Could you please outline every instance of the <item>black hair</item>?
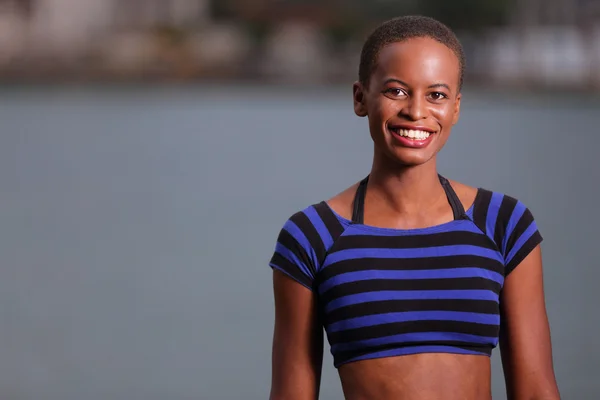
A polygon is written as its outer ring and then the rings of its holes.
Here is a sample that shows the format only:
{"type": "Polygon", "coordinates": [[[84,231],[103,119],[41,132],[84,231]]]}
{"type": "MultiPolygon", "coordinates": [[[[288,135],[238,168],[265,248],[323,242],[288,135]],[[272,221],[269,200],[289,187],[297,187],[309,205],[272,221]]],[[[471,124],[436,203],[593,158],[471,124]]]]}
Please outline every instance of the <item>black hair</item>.
{"type": "Polygon", "coordinates": [[[367,85],[371,75],[376,65],[379,53],[383,47],[389,44],[404,41],[412,38],[427,37],[437,41],[451,49],[458,59],[459,63],[459,90],[462,88],[466,61],[463,47],[452,30],[444,24],[433,18],[422,16],[401,16],[385,22],[378,26],[369,36],[365,42],[362,49],[359,68],[359,79],[362,84],[367,85]]]}

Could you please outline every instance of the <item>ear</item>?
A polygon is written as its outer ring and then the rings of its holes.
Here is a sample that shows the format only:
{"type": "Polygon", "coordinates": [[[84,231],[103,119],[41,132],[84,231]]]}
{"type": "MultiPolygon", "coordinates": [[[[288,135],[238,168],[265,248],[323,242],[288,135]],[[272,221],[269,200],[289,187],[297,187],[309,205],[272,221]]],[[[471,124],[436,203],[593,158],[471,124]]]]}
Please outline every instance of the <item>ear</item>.
{"type": "Polygon", "coordinates": [[[368,113],[367,112],[367,108],[365,102],[366,97],[365,92],[364,86],[358,81],[353,84],[353,96],[354,110],[356,115],[360,117],[366,117],[368,113]]]}
{"type": "Polygon", "coordinates": [[[454,125],[458,122],[460,115],[461,95],[461,93],[459,93],[456,97],[455,104],[453,112],[453,118],[452,125],[454,125]]]}

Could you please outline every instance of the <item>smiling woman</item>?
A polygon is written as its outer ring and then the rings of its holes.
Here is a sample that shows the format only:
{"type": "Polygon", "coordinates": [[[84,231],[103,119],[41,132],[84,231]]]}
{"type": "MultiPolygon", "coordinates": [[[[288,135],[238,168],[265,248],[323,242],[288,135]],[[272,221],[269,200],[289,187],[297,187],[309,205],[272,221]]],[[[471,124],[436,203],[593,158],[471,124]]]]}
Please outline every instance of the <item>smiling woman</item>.
{"type": "MultiPolygon", "coordinates": [[[[354,108],[358,116],[368,116],[371,135],[377,147],[392,159],[400,162],[405,166],[426,163],[444,146],[452,126],[458,121],[460,108],[463,62],[462,51],[454,51],[440,40],[425,36],[417,36],[384,45],[376,53],[370,49],[372,41],[367,41],[362,57],[375,57],[378,62],[370,64],[364,61],[365,65],[361,71],[370,71],[369,75],[363,76],[360,81],[354,84],[354,108]],[[407,149],[417,148],[421,150],[418,154],[407,149]],[[428,140],[422,140],[425,134],[428,140]]],[[[454,43],[449,38],[443,41],[454,43]]]]}
{"type": "Polygon", "coordinates": [[[281,230],[270,265],[274,271],[275,323],[271,399],[311,399],[318,398],[325,329],[346,399],[407,399],[490,400],[490,354],[500,342],[509,399],[558,399],[544,299],[540,245],[542,237],[530,210],[518,200],[504,194],[451,181],[437,173],[436,158],[459,118],[465,61],[462,49],[454,34],[438,21],[424,17],[400,17],[382,24],[366,41],[361,57],[358,81],[353,85],[354,113],[367,118],[374,149],[371,171],[365,178],[330,199],[308,207],[290,217],[281,230]]]}

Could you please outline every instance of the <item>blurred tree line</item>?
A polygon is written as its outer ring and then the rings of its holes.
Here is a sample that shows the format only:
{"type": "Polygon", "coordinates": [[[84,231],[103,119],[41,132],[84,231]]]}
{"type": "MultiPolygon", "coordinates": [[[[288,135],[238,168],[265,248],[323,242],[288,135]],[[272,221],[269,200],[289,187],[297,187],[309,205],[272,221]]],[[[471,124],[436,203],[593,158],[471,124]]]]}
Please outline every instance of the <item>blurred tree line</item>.
{"type": "MultiPolygon", "coordinates": [[[[243,37],[254,50],[249,54],[255,55],[261,51],[278,28],[287,23],[301,22],[309,24],[323,36],[327,47],[333,54],[332,58],[342,60],[354,55],[366,36],[383,21],[402,15],[424,15],[438,19],[449,26],[465,39],[489,28],[507,25],[511,19],[516,0],[326,0],[209,0],[209,23],[232,25],[241,30],[243,37]]],[[[185,52],[188,35],[193,35],[203,22],[194,23],[192,18],[186,26],[166,26],[156,27],[154,31],[171,53],[178,48],[185,52]]],[[[465,52],[470,53],[469,40],[464,40],[465,52]]],[[[210,35],[210,29],[203,34],[210,35]]]]}
{"type": "Polygon", "coordinates": [[[234,20],[249,28],[250,33],[261,37],[272,27],[282,22],[287,18],[304,19],[312,20],[321,26],[324,32],[336,43],[350,39],[357,35],[363,36],[381,22],[396,16],[416,14],[430,16],[443,22],[455,30],[475,33],[481,29],[508,24],[515,6],[515,0],[345,0],[213,0],[211,4],[212,14],[216,20],[234,20]]]}

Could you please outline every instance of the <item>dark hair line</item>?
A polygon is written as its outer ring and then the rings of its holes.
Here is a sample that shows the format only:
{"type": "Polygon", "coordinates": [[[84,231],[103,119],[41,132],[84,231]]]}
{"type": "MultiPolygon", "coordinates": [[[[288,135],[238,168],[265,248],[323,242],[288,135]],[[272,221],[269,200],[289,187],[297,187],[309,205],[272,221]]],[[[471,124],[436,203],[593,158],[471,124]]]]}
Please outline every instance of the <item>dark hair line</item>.
{"type": "Polygon", "coordinates": [[[362,84],[367,85],[371,75],[376,65],[379,53],[386,45],[407,40],[412,38],[427,37],[437,41],[450,49],[457,56],[459,63],[459,91],[463,84],[466,60],[463,48],[460,42],[452,30],[444,24],[432,18],[424,16],[401,16],[387,21],[378,26],[368,37],[363,46],[360,59],[359,70],[359,79],[362,84]]]}

